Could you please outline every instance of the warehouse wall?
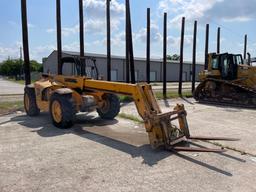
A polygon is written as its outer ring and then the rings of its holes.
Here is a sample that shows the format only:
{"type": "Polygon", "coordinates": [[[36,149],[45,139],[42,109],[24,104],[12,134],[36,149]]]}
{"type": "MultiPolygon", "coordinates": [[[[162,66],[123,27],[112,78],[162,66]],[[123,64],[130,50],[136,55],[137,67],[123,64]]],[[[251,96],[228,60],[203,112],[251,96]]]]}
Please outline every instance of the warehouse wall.
{"type": "MultiPolygon", "coordinates": [[[[126,65],[125,59],[121,58],[112,58],[112,64],[111,68],[112,78],[115,81],[124,81],[126,76],[126,70],[125,63],[126,65]]],[[[44,66],[44,73],[51,72],[49,73],[56,74],[57,72],[57,53],[58,52],[54,51],[43,64],[44,66]]],[[[168,62],[167,67],[167,81],[178,81],[179,77],[179,62],[174,61],[172,62],[168,62]]],[[[135,58],[135,68],[136,80],[141,81],[146,81],[146,61],[141,59],[137,60],[135,58]]],[[[162,73],[162,69],[163,63],[159,60],[160,61],[153,60],[151,63],[151,70],[152,80],[155,79],[155,81],[162,81],[163,76],[162,73]]],[[[100,75],[106,80],[107,74],[107,64],[106,66],[107,60],[102,56],[97,56],[93,57],[96,59],[96,64],[100,75]]],[[[186,62],[184,65],[183,77],[183,81],[191,81],[192,77],[191,75],[192,67],[191,63],[186,62]]],[[[72,75],[74,70],[72,65],[65,64],[63,70],[63,74],[68,75],[72,75]]],[[[202,64],[196,64],[196,75],[205,68],[202,64]]],[[[63,53],[63,57],[70,56],[64,53],[63,53]]]]}

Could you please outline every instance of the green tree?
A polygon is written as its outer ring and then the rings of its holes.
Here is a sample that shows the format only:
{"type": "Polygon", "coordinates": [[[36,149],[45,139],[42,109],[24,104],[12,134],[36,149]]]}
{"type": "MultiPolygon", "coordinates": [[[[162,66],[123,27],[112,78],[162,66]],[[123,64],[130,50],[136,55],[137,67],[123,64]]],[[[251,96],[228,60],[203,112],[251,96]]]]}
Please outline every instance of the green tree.
{"type": "Polygon", "coordinates": [[[167,59],[169,60],[178,61],[180,60],[180,56],[176,54],[172,55],[167,55],[167,59]]]}
{"type": "Polygon", "coordinates": [[[43,70],[43,65],[34,60],[32,60],[30,61],[31,71],[43,72],[41,71],[43,71],[42,68],[43,70]]]}
{"type": "Polygon", "coordinates": [[[4,61],[3,60],[1,67],[0,66],[0,71],[1,75],[10,76],[17,78],[18,75],[21,75],[22,71],[22,62],[21,64],[20,60],[16,59],[8,59],[4,61]]]}
{"type": "MultiPolygon", "coordinates": [[[[23,61],[22,61],[18,59],[8,59],[4,61],[3,61],[1,65],[0,66],[0,74],[6,76],[11,76],[16,78],[17,80],[17,77],[23,74],[23,61]]],[[[32,71],[42,72],[43,70],[43,66],[36,61],[35,60],[31,60],[30,63],[31,72],[32,71]]]]}

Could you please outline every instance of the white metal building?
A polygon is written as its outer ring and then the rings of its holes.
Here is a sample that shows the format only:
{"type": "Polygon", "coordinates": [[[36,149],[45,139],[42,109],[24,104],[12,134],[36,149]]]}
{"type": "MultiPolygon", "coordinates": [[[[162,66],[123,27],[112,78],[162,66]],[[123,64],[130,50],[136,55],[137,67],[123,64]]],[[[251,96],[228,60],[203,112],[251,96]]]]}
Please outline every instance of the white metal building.
{"type": "MultiPolygon", "coordinates": [[[[112,56],[111,77],[112,81],[125,81],[126,73],[126,62],[125,57],[117,56],[112,56]]],[[[86,53],[86,57],[87,56],[95,58],[97,69],[98,67],[99,74],[103,79],[107,79],[107,56],[102,54],[98,54],[86,53]]],[[[151,59],[151,69],[150,76],[152,82],[156,81],[158,82],[162,81],[162,74],[163,61],[159,59],[151,59]]],[[[146,81],[146,58],[135,58],[135,75],[137,81],[146,81]]],[[[168,61],[167,66],[167,81],[171,82],[178,81],[179,77],[179,61],[168,61]]],[[[51,72],[49,73],[56,74],[57,72],[57,51],[53,51],[49,56],[43,63],[44,67],[44,73],[51,72]]],[[[192,67],[191,62],[184,62],[183,81],[191,81],[192,77],[191,75],[192,67]]],[[[72,75],[74,71],[72,65],[65,65],[63,68],[63,74],[68,75],[72,75]]],[[[63,57],[68,56],[79,56],[79,52],[71,52],[63,51],[63,57]]],[[[197,74],[204,69],[204,65],[201,63],[196,64],[196,74],[197,74]]]]}

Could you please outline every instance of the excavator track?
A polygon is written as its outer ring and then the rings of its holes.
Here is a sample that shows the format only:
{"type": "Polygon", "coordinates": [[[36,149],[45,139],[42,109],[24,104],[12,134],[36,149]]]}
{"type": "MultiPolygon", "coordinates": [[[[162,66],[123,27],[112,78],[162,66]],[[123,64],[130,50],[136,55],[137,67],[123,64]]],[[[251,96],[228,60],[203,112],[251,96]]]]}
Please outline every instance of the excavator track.
{"type": "Polygon", "coordinates": [[[213,104],[236,107],[251,108],[256,108],[256,90],[251,89],[235,82],[218,79],[208,78],[207,79],[200,83],[196,89],[193,94],[194,99],[201,103],[212,104],[213,104]]]}

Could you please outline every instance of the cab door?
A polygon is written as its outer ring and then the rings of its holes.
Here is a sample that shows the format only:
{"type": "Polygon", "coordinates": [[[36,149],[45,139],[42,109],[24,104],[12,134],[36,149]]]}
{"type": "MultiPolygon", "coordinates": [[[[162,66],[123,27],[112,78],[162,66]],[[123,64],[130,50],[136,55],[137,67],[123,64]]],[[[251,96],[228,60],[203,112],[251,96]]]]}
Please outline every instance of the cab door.
{"type": "Polygon", "coordinates": [[[234,59],[234,55],[228,54],[223,54],[221,57],[221,73],[222,79],[227,80],[233,80],[237,79],[237,66],[238,68],[237,64],[234,59]]]}

